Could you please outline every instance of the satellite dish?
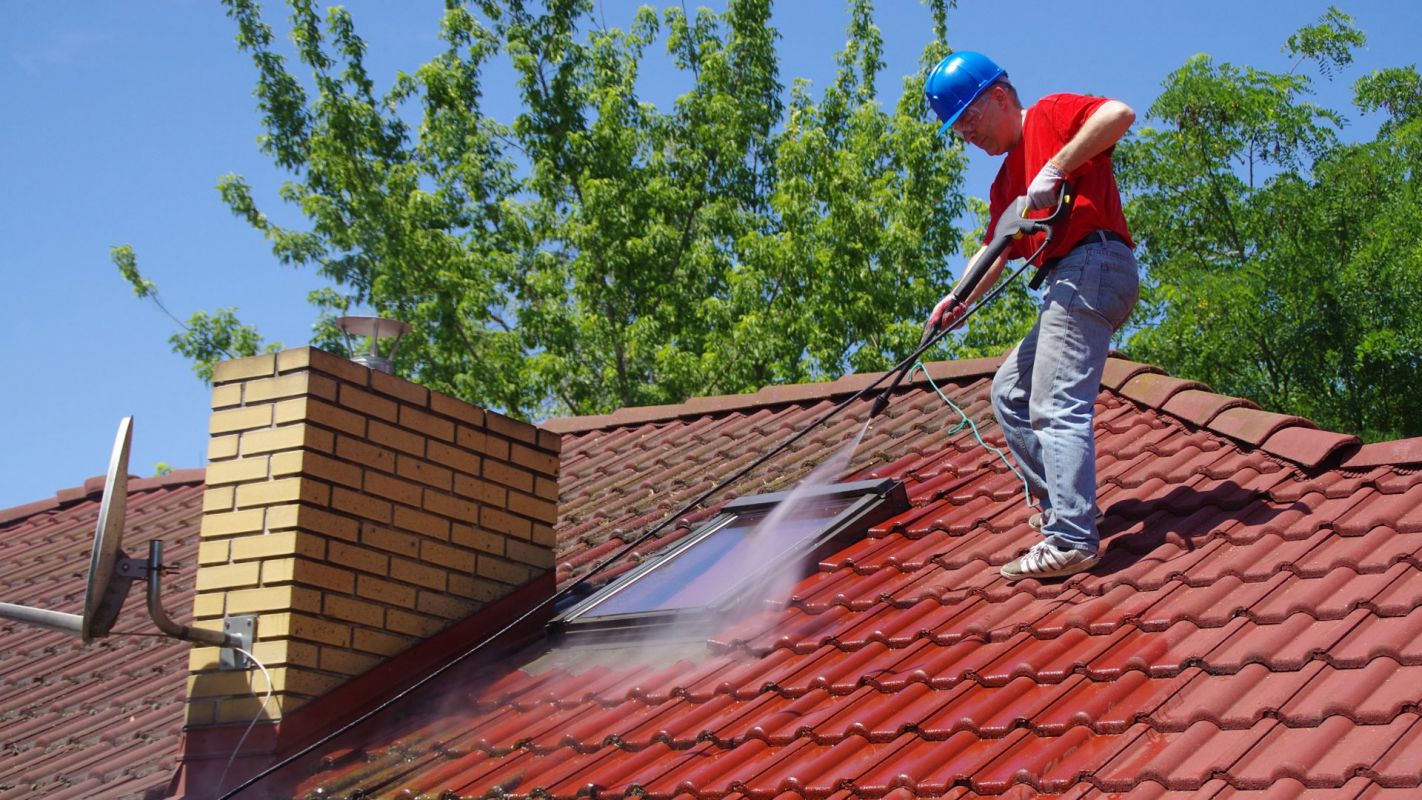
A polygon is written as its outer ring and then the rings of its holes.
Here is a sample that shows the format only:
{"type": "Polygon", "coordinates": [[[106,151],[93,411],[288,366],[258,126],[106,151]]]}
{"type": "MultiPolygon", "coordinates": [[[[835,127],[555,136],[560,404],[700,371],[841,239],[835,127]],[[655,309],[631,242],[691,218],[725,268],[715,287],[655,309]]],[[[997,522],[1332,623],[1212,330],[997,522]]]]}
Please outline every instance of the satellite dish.
{"type": "Polygon", "coordinates": [[[125,417],[120,423],[109,464],[92,551],[89,576],[82,615],[47,610],[0,602],[0,617],[17,620],[77,636],[85,642],[107,635],[115,621],[128,592],[130,582],[136,578],[116,574],[116,563],[121,555],[120,544],[127,497],[127,465],[130,448],[133,417],[125,417]]]}
{"type": "Polygon", "coordinates": [[[254,617],[233,617],[225,620],[225,633],[177,624],[170,619],[159,603],[161,574],[164,570],[161,541],[150,540],[148,561],[130,559],[120,548],[126,510],[128,465],[133,423],[132,416],[121,419],[110,459],[95,533],[82,615],[0,602],[0,617],[48,628],[78,637],[86,643],[109,634],[125,601],[132,582],[145,579],[148,584],[148,610],[159,630],[176,638],[228,648],[247,647],[252,641],[254,617]]]}

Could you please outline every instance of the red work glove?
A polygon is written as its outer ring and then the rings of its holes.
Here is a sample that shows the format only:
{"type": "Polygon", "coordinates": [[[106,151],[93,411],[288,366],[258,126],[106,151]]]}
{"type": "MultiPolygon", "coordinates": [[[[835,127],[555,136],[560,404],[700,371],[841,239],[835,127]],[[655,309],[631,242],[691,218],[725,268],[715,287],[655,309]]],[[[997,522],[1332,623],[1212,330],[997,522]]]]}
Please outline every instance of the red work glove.
{"type": "Polygon", "coordinates": [[[1059,188],[1066,175],[1054,160],[1049,160],[1042,168],[1027,189],[1028,206],[1032,209],[1043,209],[1052,207],[1057,203],[1059,195],[1059,188]]]}
{"type": "Polygon", "coordinates": [[[967,309],[951,292],[943,298],[935,307],[926,325],[920,344],[927,342],[929,338],[942,330],[955,328],[959,326],[967,309]]]}

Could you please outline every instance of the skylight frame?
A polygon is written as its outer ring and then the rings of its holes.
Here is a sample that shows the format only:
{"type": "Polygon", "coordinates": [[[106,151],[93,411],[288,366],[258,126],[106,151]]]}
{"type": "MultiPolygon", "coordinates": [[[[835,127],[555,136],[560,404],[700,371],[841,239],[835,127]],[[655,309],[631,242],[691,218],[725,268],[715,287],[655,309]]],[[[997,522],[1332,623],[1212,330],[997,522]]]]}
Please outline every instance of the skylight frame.
{"type": "MultiPolygon", "coordinates": [[[[690,534],[559,614],[548,624],[551,631],[563,637],[619,633],[634,635],[671,628],[683,628],[694,638],[700,623],[709,623],[737,605],[743,590],[784,564],[771,564],[727,585],[712,601],[698,608],[656,609],[588,617],[587,614],[748,514],[766,512],[792,495],[792,490],[738,498],[726,504],[715,516],[701,524],[690,534]]],[[[814,533],[789,546],[783,553],[783,561],[812,569],[814,562],[831,550],[838,549],[862,537],[873,526],[910,508],[902,483],[889,477],[800,489],[799,499],[833,500],[851,498],[849,504],[822,523],[814,533]]]]}

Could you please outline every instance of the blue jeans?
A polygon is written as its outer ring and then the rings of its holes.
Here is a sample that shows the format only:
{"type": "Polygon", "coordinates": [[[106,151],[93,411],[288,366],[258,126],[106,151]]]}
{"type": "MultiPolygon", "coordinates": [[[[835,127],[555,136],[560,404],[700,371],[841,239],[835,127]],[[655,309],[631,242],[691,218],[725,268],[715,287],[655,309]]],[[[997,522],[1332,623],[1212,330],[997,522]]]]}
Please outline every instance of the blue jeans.
{"type": "Polygon", "coordinates": [[[1131,249],[1119,242],[1094,243],[1075,248],[1050,271],[1045,280],[1038,321],[1027,335],[1008,355],[995,376],[992,389],[993,408],[1008,445],[1025,476],[1030,493],[1042,503],[1043,535],[1058,548],[1072,548],[1095,554],[1099,548],[1099,532],[1095,524],[1097,483],[1093,429],[1094,408],[1112,334],[1124,323],[1139,298],[1138,268],[1131,249]]]}

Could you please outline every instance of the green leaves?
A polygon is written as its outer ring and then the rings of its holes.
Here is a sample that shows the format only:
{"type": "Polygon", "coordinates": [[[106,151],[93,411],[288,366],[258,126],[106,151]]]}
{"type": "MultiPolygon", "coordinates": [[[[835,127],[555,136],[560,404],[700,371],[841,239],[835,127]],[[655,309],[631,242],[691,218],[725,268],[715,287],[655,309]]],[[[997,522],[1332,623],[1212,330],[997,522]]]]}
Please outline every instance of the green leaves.
{"type": "MultiPolygon", "coordinates": [[[[1355,88],[1362,111],[1384,108],[1395,113],[1372,143],[1342,144],[1336,135],[1344,116],[1307,101],[1309,77],[1216,63],[1198,55],[1169,77],[1149,116],[1164,127],[1144,130],[1116,150],[1121,183],[1131,196],[1127,211],[1148,275],[1144,320],[1127,345],[1135,357],[1159,363],[1174,374],[1202,380],[1221,392],[1253,398],[1267,409],[1309,416],[1325,428],[1354,432],[1370,440],[1422,434],[1422,413],[1410,403],[1421,355],[1422,250],[1403,221],[1419,199],[1417,126],[1405,122],[1418,94],[1415,68],[1388,70],[1361,79],[1355,88]]],[[[1315,59],[1324,75],[1351,62],[1351,50],[1364,41],[1346,16],[1331,9],[1317,25],[1300,30],[1286,48],[1291,54],[1315,59]]]]}

